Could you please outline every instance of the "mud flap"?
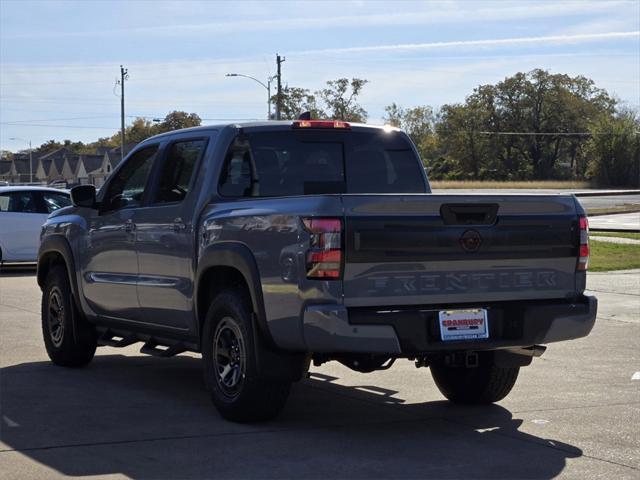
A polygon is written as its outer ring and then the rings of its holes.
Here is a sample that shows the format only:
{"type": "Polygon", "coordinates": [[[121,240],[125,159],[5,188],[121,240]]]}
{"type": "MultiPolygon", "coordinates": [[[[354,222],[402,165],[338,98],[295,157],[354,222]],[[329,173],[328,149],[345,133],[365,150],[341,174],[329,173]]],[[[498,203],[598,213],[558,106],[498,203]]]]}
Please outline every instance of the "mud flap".
{"type": "Polygon", "coordinates": [[[301,380],[306,372],[308,364],[307,355],[301,352],[289,352],[276,350],[269,347],[263,337],[257,321],[256,315],[252,314],[256,363],[259,375],[264,378],[269,380],[295,382],[301,380]]]}

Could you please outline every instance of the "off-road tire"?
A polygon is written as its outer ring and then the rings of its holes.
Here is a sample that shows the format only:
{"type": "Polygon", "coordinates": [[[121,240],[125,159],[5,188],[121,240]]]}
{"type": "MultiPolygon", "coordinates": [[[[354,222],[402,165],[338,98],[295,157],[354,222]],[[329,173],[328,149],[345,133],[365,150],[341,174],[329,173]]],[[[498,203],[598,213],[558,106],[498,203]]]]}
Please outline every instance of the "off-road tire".
{"type": "Polygon", "coordinates": [[[257,367],[255,343],[262,341],[259,333],[254,330],[249,301],[241,291],[225,290],[216,296],[209,308],[204,325],[202,339],[202,349],[205,384],[217,409],[224,418],[236,422],[254,422],[272,419],[281,411],[285,404],[290,390],[291,382],[268,379],[261,376],[257,367]],[[224,376],[225,366],[231,365],[240,372],[238,383],[231,387],[227,383],[232,384],[233,377],[224,376]],[[226,357],[219,352],[230,355],[226,357]],[[227,339],[222,341],[226,333],[227,339]]]}
{"type": "Polygon", "coordinates": [[[93,359],[97,345],[97,338],[95,327],[84,318],[77,309],[73,300],[67,272],[63,266],[56,266],[51,269],[47,276],[43,292],[41,308],[41,314],[43,338],[48,355],[52,362],[58,365],[66,367],[81,367],[86,365],[93,359]]]}
{"type": "Polygon", "coordinates": [[[519,367],[497,367],[494,361],[492,352],[479,352],[478,366],[474,368],[468,368],[461,366],[449,366],[444,363],[443,358],[435,359],[430,365],[431,374],[440,392],[451,402],[465,404],[487,404],[499,401],[506,397],[513,388],[519,373],[519,367]]]}

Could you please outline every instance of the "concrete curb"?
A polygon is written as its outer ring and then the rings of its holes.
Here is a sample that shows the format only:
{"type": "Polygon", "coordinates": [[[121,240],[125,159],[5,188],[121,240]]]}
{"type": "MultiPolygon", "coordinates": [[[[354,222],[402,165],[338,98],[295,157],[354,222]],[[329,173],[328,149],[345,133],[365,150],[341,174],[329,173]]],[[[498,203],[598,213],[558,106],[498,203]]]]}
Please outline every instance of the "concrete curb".
{"type": "Polygon", "coordinates": [[[609,228],[595,228],[591,227],[589,228],[590,232],[600,232],[621,233],[640,233],[640,229],[631,229],[609,228]]]}

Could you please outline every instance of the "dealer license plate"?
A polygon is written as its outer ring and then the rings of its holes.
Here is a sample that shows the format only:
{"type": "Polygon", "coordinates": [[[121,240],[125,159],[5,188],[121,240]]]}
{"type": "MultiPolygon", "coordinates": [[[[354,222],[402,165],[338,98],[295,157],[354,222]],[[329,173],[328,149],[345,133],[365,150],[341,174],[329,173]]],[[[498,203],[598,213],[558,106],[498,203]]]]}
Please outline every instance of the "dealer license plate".
{"type": "Polygon", "coordinates": [[[456,341],[488,338],[488,328],[487,313],[486,309],[469,309],[467,310],[448,310],[439,312],[439,320],[442,341],[456,341]]]}

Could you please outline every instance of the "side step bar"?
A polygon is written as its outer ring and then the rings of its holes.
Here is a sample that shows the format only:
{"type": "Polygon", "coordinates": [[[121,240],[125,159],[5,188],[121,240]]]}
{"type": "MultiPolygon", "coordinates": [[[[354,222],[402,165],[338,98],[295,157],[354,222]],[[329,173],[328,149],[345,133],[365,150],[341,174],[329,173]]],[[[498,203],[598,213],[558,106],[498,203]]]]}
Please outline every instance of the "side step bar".
{"type": "Polygon", "coordinates": [[[169,346],[159,345],[155,341],[151,340],[144,344],[140,351],[141,353],[164,358],[171,357],[180,353],[187,351],[187,349],[183,343],[179,342],[169,346]]]}
{"type": "Polygon", "coordinates": [[[142,337],[134,333],[117,333],[108,328],[100,333],[97,342],[99,346],[108,346],[117,348],[121,348],[129,346],[138,342],[145,342],[140,351],[140,353],[166,358],[171,357],[189,350],[189,347],[179,340],[174,341],[166,340],[159,341],[152,337],[146,336],[142,337]]]}
{"type": "Polygon", "coordinates": [[[129,334],[125,336],[122,336],[114,333],[109,330],[107,330],[102,333],[98,339],[98,346],[109,346],[119,348],[123,348],[138,342],[139,340],[135,334],[129,334]]]}

